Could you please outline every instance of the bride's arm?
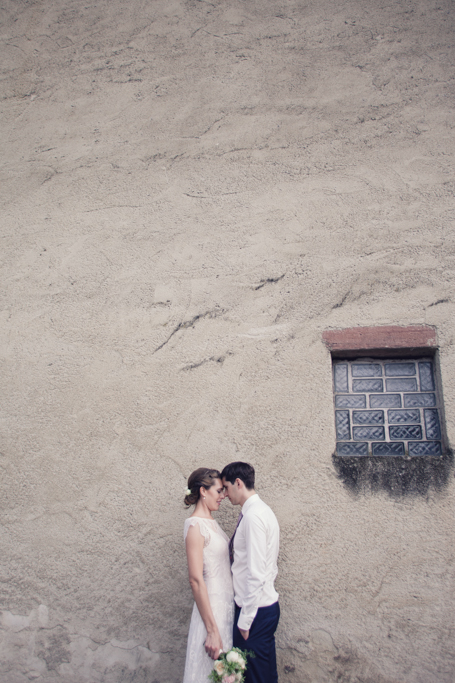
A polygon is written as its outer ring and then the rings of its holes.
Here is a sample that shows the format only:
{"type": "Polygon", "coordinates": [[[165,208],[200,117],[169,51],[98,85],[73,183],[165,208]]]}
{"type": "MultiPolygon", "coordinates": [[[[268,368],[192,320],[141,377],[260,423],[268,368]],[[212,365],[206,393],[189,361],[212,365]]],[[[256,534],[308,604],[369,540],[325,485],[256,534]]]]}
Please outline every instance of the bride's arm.
{"type": "Polygon", "coordinates": [[[186,539],[186,548],[188,564],[189,580],[196,604],[207,631],[207,637],[205,643],[205,647],[206,651],[212,659],[217,659],[223,646],[217,625],[213,615],[205,582],[203,578],[203,555],[204,539],[197,524],[189,528],[186,539]]]}

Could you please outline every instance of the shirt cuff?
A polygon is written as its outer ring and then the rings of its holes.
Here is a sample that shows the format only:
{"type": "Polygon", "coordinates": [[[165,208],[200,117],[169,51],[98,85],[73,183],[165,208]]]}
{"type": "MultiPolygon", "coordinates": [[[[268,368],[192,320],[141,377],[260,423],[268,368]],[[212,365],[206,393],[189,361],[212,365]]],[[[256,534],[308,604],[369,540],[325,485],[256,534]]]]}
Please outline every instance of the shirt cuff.
{"type": "Polygon", "coordinates": [[[247,631],[249,631],[256,615],[257,614],[257,610],[256,609],[253,615],[248,615],[248,616],[243,614],[243,609],[241,609],[237,624],[238,628],[247,631]]]}

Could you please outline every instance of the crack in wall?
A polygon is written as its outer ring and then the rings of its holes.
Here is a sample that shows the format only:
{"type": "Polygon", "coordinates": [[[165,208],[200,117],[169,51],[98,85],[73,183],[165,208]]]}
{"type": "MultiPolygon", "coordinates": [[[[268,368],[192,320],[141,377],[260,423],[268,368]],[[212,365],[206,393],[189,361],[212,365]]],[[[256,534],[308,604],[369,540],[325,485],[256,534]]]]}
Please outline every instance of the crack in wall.
{"type": "Polygon", "coordinates": [[[205,364],[210,362],[214,362],[221,365],[225,362],[226,357],[234,355],[232,352],[228,352],[221,356],[212,356],[201,361],[196,363],[190,364],[182,368],[182,371],[187,371],[195,369],[205,364]]]}
{"type": "Polygon", "coordinates": [[[440,299],[428,305],[428,308],[442,304],[451,302],[450,301],[450,299],[446,298],[442,299],[440,299]]]}
{"type": "Polygon", "coordinates": [[[283,279],[286,274],[287,273],[283,273],[282,275],[275,278],[269,278],[263,279],[261,280],[259,285],[253,287],[253,290],[256,291],[260,289],[266,285],[267,284],[273,284],[283,279]]]}
{"type": "Polygon", "coordinates": [[[191,320],[182,322],[177,325],[166,340],[161,344],[157,347],[153,353],[155,353],[162,349],[178,331],[185,329],[192,328],[199,321],[207,318],[212,319],[217,318],[227,311],[224,309],[220,309],[218,310],[213,310],[194,316],[191,320]]]}

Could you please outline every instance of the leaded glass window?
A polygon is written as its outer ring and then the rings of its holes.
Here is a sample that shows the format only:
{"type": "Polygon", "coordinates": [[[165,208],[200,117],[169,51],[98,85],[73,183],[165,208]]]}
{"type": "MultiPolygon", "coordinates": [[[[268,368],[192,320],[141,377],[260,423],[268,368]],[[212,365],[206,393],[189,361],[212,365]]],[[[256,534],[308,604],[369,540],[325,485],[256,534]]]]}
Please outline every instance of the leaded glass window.
{"type": "Polygon", "coordinates": [[[333,366],[336,439],[336,452],[338,456],[441,456],[443,451],[442,444],[441,411],[435,379],[434,363],[432,358],[407,359],[363,359],[345,360],[334,359],[333,366]]]}

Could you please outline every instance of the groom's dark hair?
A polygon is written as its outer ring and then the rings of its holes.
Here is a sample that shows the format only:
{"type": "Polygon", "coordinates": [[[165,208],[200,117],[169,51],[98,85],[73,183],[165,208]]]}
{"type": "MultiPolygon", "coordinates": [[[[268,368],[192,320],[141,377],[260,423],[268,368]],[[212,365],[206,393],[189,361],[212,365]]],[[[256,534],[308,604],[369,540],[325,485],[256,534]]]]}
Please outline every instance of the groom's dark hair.
{"type": "Polygon", "coordinates": [[[237,478],[241,479],[248,490],[254,489],[255,479],[255,470],[250,464],[239,461],[228,464],[224,467],[221,473],[221,477],[233,484],[237,478]]]}

